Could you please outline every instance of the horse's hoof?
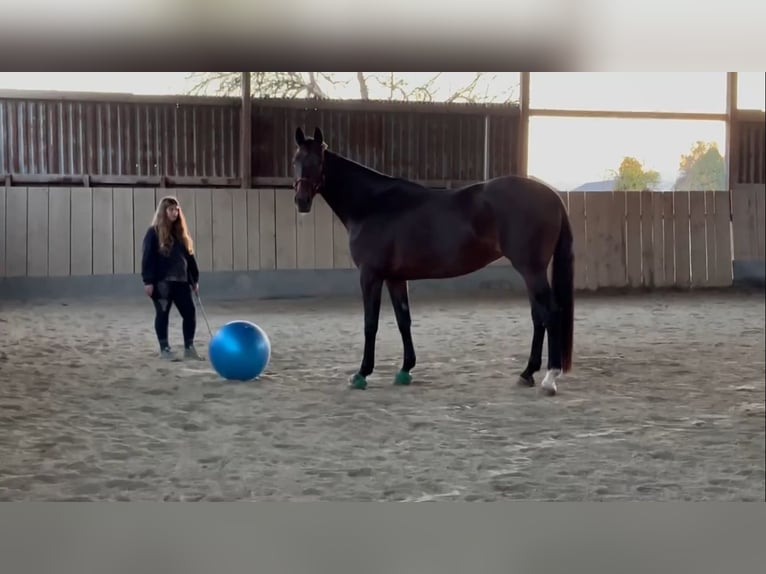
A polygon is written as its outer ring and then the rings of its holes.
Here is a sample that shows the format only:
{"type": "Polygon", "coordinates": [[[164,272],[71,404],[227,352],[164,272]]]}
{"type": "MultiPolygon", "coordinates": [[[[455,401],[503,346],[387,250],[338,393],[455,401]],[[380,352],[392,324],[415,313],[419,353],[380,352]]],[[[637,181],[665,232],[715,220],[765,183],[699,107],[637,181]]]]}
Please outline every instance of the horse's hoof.
{"type": "Polygon", "coordinates": [[[367,382],[365,377],[358,373],[357,373],[351,377],[349,382],[349,386],[354,389],[363,390],[367,389],[367,382]]]}
{"type": "Polygon", "coordinates": [[[405,386],[410,385],[412,381],[412,377],[410,373],[402,370],[400,370],[396,375],[394,381],[395,385],[405,386]]]}
{"type": "Polygon", "coordinates": [[[535,384],[534,377],[530,374],[528,378],[522,375],[520,375],[517,381],[517,385],[519,386],[528,387],[533,387],[535,384]]]}
{"type": "Polygon", "coordinates": [[[541,386],[540,391],[542,395],[549,397],[555,396],[557,393],[557,388],[555,384],[552,385],[554,386],[541,386]]]}
{"type": "Polygon", "coordinates": [[[546,374],[541,384],[541,393],[546,396],[553,396],[557,394],[556,376],[557,378],[560,373],[560,369],[549,369],[546,374]]]}

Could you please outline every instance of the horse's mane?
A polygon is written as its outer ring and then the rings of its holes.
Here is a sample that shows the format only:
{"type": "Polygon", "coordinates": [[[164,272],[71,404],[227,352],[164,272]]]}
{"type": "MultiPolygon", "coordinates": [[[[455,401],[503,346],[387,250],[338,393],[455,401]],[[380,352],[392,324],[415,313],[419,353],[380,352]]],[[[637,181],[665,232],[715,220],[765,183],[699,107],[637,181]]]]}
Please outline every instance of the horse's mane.
{"type": "Polygon", "coordinates": [[[369,177],[381,184],[382,188],[386,189],[395,186],[411,191],[426,191],[430,189],[416,182],[404,178],[392,176],[360,163],[341,154],[325,148],[325,154],[331,158],[339,160],[354,171],[369,177]]]}

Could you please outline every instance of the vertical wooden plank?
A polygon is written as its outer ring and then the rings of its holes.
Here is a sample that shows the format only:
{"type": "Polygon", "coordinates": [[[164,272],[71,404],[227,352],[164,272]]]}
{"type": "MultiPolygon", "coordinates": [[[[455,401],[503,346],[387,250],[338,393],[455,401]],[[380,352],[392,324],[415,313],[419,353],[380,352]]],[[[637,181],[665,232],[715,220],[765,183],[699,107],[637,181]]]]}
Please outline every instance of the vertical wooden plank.
{"type": "Polygon", "coordinates": [[[214,271],[233,271],[233,197],[231,189],[222,188],[211,190],[212,230],[212,246],[213,250],[212,267],[214,271]]]}
{"type": "Polygon", "coordinates": [[[591,191],[585,193],[585,209],[587,232],[588,260],[588,289],[595,290],[607,284],[604,278],[606,268],[604,258],[606,238],[604,232],[606,223],[607,213],[604,208],[604,199],[611,200],[611,191],[607,195],[601,192],[591,191]]]}
{"type": "Polygon", "coordinates": [[[568,192],[568,202],[570,222],[572,228],[574,245],[573,248],[575,263],[575,273],[574,280],[576,289],[581,290],[587,288],[587,272],[588,258],[586,228],[585,201],[585,192],[568,192]]]}
{"type": "Polygon", "coordinates": [[[675,274],[675,237],[674,214],[674,194],[671,192],[666,192],[662,194],[663,212],[663,265],[664,269],[663,278],[665,286],[674,286],[676,281],[675,274]]]}
{"type": "Polygon", "coordinates": [[[109,275],[113,273],[113,190],[109,188],[93,188],[93,275],[109,275]]]}
{"type": "MultiPolygon", "coordinates": [[[[134,239],[135,235],[133,189],[115,188],[113,192],[113,265],[115,274],[132,274],[135,270],[134,252],[136,243],[134,239]]],[[[139,245],[141,245],[148,223],[139,233],[139,245]]],[[[142,252],[139,248],[139,257],[142,252]]],[[[140,265],[137,272],[140,273],[140,265]]]]}
{"type": "Polygon", "coordinates": [[[93,275],[93,239],[92,188],[71,188],[71,264],[70,275],[93,275]]]}
{"type": "Polygon", "coordinates": [[[260,189],[260,207],[259,211],[260,233],[260,269],[269,270],[276,269],[276,241],[275,198],[275,189],[260,189]]]}
{"type": "Polygon", "coordinates": [[[208,272],[213,270],[213,230],[212,207],[212,195],[210,189],[194,189],[195,200],[196,238],[196,257],[200,271],[208,272]]]}
{"type": "Polygon", "coordinates": [[[664,257],[664,223],[663,218],[664,196],[667,192],[662,192],[652,191],[652,198],[652,272],[655,286],[670,286],[665,278],[664,257]]]}
{"type": "Polygon", "coordinates": [[[334,251],[333,242],[333,212],[322,196],[316,196],[314,200],[314,205],[313,209],[314,215],[315,268],[320,269],[329,269],[333,268],[333,255],[334,251]]]}
{"type": "MultiPolygon", "coordinates": [[[[756,255],[757,259],[763,261],[766,257],[766,185],[761,185],[759,190],[756,186],[755,189],[756,217],[755,215],[756,230],[755,234],[756,240],[756,255]]],[[[762,162],[765,161],[762,154],[758,161],[762,162]]]]}
{"type": "Polygon", "coordinates": [[[27,187],[8,187],[6,201],[6,275],[10,277],[17,276],[25,276],[27,272],[27,187]]]}
{"type": "Polygon", "coordinates": [[[6,274],[6,187],[0,187],[0,277],[4,277],[6,274]]]}
{"type": "Polygon", "coordinates": [[[731,215],[730,200],[730,193],[727,191],[714,191],[715,231],[715,239],[716,277],[715,282],[716,286],[728,286],[732,284],[733,279],[731,243],[732,236],[730,216],[731,215]]]}
{"type": "Polygon", "coordinates": [[[232,221],[233,247],[233,270],[248,270],[248,217],[247,190],[242,188],[232,190],[232,208],[233,212],[232,221]]]}
{"type": "Polygon", "coordinates": [[[642,278],[643,285],[648,288],[652,288],[656,286],[654,274],[654,240],[653,236],[654,226],[654,214],[653,201],[655,198],[651,191],[640,191],[641,199],[641,238],[642,278]]]}
{"type": "Polygon", "coordinates": [[[689,192],[674,191],[674,216],[675,238],[675,268],[676,286],[682,288],[688,288],[690,285],[690,230],[689,207],[689,192]]]}
{"type": "Polygon", "coordinates": [[[252,270],[260,269],[260,191],[257,189],[246,189],[247,199],[247,269],[252,270]]]}
{"type": "Polygon", "coordinates": [[[695,287],[703,286],[707,283],[706,254],[706,240],[704,192],[698,191],[689,191],[690,235],[690,253],[691,271],[690,286],[695,287]]]}
{"type": "Polygon", "coordinates": [[[757,258],[757,240],[755,236],[757,225],[756,219],[757,215],[757,205],[753,186],[746,184],[738,184],[731,191],[731,199],[733,242],[733,259],[738,260],[747,260],[757,258]]]}
{"type": "Polygon", "coordinates": [[[141,273],[141,263],[143,255],[143,241],[146,234],[147,230],[151,225],[156,208],[155,199],[155,188],[133,188],[133,254],[134,258],[133,267],[133,273],[141,273]]]}
{"type": "Polygon", "coordinates": [[[705,215],[706,237],[707,278],[707,285],[712,286],[716,285],[718,273],[716,266],[717,264],[715,243],[716,239],[715,204],[715,191],[709,190],[705,192],[705,215]]]}
{"type": "Polygon", "coordinates": [[[49,192],[49,219],[48,276],[66,276],[70,275],[71,243],[71,188],[51,188],[49,192]]]}
{"type": "Polygon", "coordinates": [[[305,214],[296,214],[297,220],[297,267],[301,269],[314,269],[316,265],[315,236],[316,232],[315,225],[316,210],[314,205],[309,213],[305,214]]]}
{"type": "Polygon", "coordinates": [[[599,224],[596,230],[597,234],[596,253],[598,259],[597,274],[597,284],[599,288],[606,287],[611,287],[610,275],[611,263],[610,250],[611,238],[610,229],[612,224],[610,220],[611,218],[613,196],[613,192],[597,192],[594,199],[599,213],[599,224]]]}
{"type": "Polygon", "coordinates": [[[333,212],[333,267],[337,269],[346,269],[352,267],[350,254],[349,239],[347,230],[339,218],[333,212]]]}
{"type": "Polygon", "coordinates": [[[27,276],[46,276],[48,272],[49,222],[49,189],[44,187],[29,187],[28,191],[27,206],[27,276]]]}
{"type": "Polygon", "coordinates": [[[607,254],[609,287],[624,287],[627,283],[626,246],[625,234],[626,220],[626,191],[614,191],[611,195],[612,202],[609,209],[607,254]]]}
{"type": "Polygon", "coordinates": [[[297,232],[296,211],[292,194],[283,188],[277,188],[275,192],[275,213],[276,261],[276,269],[295,269],[297,265],[297,232]]]}
{"type": "Polygon", "coordinates": [[[641,193],[633,191],[628,193],[627,192],[626,203],[627,220],[626,227],[627,259],[627,277],[629,286],[635,288],[642,286],[642,274],[641,267],[642,263],[641,238],[641,193]]]}
{"type": "Polygon", "coordinates": [[[597,192],[586,192],[585,196],[586,204],[586,228],[587,234],[586,238],[588,258],[588,290],[594,290],[598,289],[599,283],[599,267],[601,260],[599,250],[599,229],[602,219],[602,215],[597,204],[597,192]]]}
{"type": "Polygon", "coordinates": [[[742,184],[735,183],[730,191],[730,211],[732,238],[732,260],[744,259],[749,256],[748,250],[749,240],[747,236],[748,230],[748,218],[750,217],[748,199],[742,184]]]}

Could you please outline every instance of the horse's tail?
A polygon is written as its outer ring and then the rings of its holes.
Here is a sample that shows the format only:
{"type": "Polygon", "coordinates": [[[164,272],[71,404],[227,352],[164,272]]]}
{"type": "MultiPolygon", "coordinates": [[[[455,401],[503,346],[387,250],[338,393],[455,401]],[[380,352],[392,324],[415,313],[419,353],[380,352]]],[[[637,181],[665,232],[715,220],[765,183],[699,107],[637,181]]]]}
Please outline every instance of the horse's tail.
{"type": "Polygon", "coordinates": [[[562,213],[562,220],[560,232],[553,256],[552,275],[552,290],[560,312],[560,330],[561,336],[562,370],[565,373],[571,370],[572,360],[574,312],[574,270],[573,237],[570,222],[565,208],[562,213]]]}

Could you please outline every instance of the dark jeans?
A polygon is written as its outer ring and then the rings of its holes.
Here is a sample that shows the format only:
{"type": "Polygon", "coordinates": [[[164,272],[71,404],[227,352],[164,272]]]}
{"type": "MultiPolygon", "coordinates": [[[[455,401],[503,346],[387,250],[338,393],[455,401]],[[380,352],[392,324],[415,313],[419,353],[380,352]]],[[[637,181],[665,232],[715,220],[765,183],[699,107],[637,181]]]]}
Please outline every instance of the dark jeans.
{"type": "Polygon", "coordinates": [[[152,298],[156,313],[154,325],[156,333],[161,349],[168,347],[168,330],[170,310],[174,304],[182,317],[182,328],[185,347],[189,347],[193,344],[196,328],[196,308],[192,296],[192,288],[188,283],[177,281],[169,281],[156,284],[152,298]]]}

